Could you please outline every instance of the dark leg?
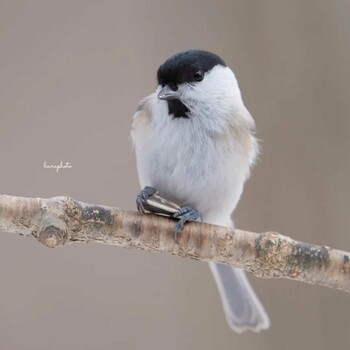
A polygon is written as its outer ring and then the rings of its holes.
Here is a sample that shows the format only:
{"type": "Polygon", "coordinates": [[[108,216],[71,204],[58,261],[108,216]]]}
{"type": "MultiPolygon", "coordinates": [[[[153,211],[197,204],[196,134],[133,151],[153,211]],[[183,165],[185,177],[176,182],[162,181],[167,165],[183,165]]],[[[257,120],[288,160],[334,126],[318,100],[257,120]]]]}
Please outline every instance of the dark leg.
{"type": "Polygon", "coordinates": [[[199,212],[195,209],[187,207],[184,207],[174,214],[173,215],[174,218],[178,218],[180,220],[176,223],[174,231],[174,240],[177,241],[177,237],[179,233],[180,234],[183,229],[185,223],[189,221],[194,221],[200,217],[199,212]]]}

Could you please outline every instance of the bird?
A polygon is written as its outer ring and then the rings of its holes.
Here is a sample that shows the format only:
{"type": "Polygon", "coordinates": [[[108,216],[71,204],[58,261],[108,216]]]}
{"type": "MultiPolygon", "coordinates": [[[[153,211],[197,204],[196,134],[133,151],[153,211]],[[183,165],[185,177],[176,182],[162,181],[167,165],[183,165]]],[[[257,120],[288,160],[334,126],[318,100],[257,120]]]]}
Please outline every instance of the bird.
{"type": "MultiPolygon", "coordinates": [[[[198,221],[234,228],[234,223],[231,216],[241,196],[245,182],[248,178],[260,152],[260,146],[255,134],[255,122],[244,104],[235,74],[219,56],[209,51],[192,49],[176,53],[162,63],[157,72],[157,86],[155,92],[141,100],[133,116],[131,126],[131,137],[136,155],[136,162],[139,180],[142,189],[136,197],[136,203],[139,211],[144,212],[143,202],[156,193],[166,199],[180,204],[181,208],[172,216],[178,220],[174,227],[174,237],[176,241],[187,221],[198,221]]],[[[242,270],[221,264],[209,262],[209,265],[215,280],[228,324],[232,330],[238,333],[249,331],[257,332],[268,329],[270,325],[269,317],[242,270]]]]}

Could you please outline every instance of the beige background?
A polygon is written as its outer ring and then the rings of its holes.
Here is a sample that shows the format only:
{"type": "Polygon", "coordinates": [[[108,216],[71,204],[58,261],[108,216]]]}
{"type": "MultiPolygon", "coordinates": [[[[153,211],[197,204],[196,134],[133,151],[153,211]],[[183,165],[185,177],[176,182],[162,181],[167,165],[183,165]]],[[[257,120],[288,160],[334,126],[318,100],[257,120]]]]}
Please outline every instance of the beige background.
{"type": "MultiPolygon", "coordinates": [[[[298,239],[350,250],[349,180],[350,84],[350,3],[346,1],[205,1],[201,0],[117,1],[36,1],[0,0],[0,193],[23,196],[46,197],[67,194],[82,201],[135,209],[134,198],[139,189],[133,152],[129,140],[130,120],[138,100],[155,89],[155,72],[163,60],[177,51],[188,48],[200,48],[214,51],[224,58],[237,74],[246,104],[256,120],[259,138],[263,140],[263,154],[246,188],[235,217],[238,227],[257,231],[276,230],[298,239]],[[45,160],[49,163],[70,162],[74,168],[57,173],[42,167],[45,160]]],[[[281,280],[252,280],[271,317],[272,327],[265,333],[237,335],[227,327],[214,283],[206,264],[171,257],[96,245],[74,245],[55,250],[44,249],[36,241],[2,233],[0,237],[0,349],[269,349],[346,349],[350,344],[350,296],[330,289],[281,280]]]]}

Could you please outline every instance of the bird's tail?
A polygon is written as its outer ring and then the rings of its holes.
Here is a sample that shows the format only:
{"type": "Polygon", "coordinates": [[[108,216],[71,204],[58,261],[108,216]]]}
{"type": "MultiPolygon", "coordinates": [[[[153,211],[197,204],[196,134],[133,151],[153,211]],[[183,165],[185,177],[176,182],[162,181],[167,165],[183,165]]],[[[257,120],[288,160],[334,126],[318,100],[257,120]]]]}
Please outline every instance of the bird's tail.
{"type": "Polygon", "coordinates": [[[215,279],[223,305],[226,317],[231,329],[239,333],[249,330],[256,332],[269,328],[270,324],[269,318],[258,298],[255,294],[244,272],[240,269],[232,268],[225,265],[213,263],[209,263],[210,267],[215,279]]]}

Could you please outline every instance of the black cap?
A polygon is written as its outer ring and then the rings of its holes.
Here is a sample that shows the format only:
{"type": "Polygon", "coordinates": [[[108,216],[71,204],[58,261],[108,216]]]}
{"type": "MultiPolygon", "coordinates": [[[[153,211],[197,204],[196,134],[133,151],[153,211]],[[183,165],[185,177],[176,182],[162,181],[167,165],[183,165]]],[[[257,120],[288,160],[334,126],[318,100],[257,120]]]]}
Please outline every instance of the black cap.
{"type": "Polygon", "coordinates": [[[195,75],[198,71],[204,73],[210,70],[217,65],[227,66],[225,63],[220,57],[213,53],[201,50],[189,50],[177,53],[166,60],[158,69],[157,76],[158,84],[162,85],[171,84],[180,84],[186,82],[196,82],[195,75]]]}

